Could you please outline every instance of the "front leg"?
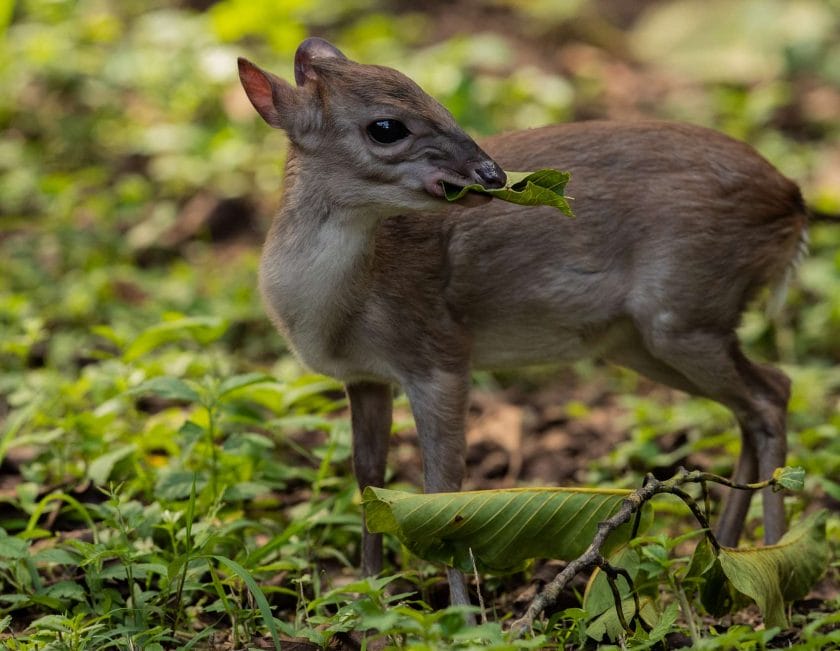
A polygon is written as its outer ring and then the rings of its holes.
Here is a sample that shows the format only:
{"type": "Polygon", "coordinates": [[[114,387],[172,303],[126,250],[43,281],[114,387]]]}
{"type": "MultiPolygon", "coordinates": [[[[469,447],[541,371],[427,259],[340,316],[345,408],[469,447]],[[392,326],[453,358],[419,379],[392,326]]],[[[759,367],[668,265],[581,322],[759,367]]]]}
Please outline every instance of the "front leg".
{"type": "MultiPolygon", "coordinates": [[[[346,388],[351,410],[353,462],[354,471],[360,490],[364,491],[367,486],[382,487],[384,483],[387,457],[392,419],[392,391],[390,385],[366,382],[347,384],[346,388]]],[[[373,534],[368,531],[366,524],[362,525],[362,539],[361,568],[364,576],[378,575],[382,568],[382,534],[373,534]]]]}
{"type": "MultiPolygon", "coordinates": [[[[436,369],[427,375],[405,383],[405,390],[410,402],[417,429],[423,464],[424,488],[427,493],[456,491],[460,490],[465,471],[465,426],[469,386],[469,373],[436,369]]],[[[465,579],[461,572],[452,568],[447,568],[450,591],[450,600],[453,605],[468,605],[470,602],[465,579]]]]}

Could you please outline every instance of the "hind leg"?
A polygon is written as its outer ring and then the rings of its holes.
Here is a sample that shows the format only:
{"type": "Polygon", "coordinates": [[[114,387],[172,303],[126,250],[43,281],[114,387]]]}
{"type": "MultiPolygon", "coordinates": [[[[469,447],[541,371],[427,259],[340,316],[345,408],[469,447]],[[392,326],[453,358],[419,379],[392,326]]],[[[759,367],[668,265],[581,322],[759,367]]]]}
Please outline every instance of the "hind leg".
{"type": "MultiPolygon", "coordinates": [[[[784,373],[770,366],[756,364],[747,359],[737,348],[734,352],[735,360],[743,377],[759,398],[755,410],[749,418],[739,418],[744,440],[757,445],[758,480],[770,479],[775,469],[785,465],[787,454],[787,407],[790,395],[790,380],[784,373]]],[[[785,513],[782,493],[767,488],[763,490],[764,541],[769,544],[777,542],[785,532],[785,513]]]]}
{"type": "MultiPolygon", "coordinates": [[[[727,498],[717,524],[715,534],[718,540],[722,545],[735,548],[742,533],[753,492],[751,491],[733,489],[727,498]]],[[[758,456],[753,444],[753,437],[745,433],[742,425],[741,432],[741,452],[732,479],[736,483],[750,483],[758,481],[758,456]]]]}
{"type": "MultiPolygon", "coordinates": [[[[650,354],[687,381],[692,393],[710,398],[730,408],[738,419],[742,435],[742,449],[735,473],[736,482],[770,478],[774,469],[784,465],[786,454],[786,413],[790,387],[789,379],[777,369],[753,363],[744,356],[734,334],[700,330],[658,329],[654,327],[640,331],[649,333],[644,337],[645,347],[650,354]]],[[[735,545],[742,530],[750,499],[749,492],[736,491],[727,503],[718,530],[722,543],[735,545]]],[[[766,543],[775,543],[781,536],[785,528],[782,494],[766,489],[763,494],[763,508],[766,543]]]]}
{"type": "MultiPolygon", "coordinates": [[[[609,361],[632,369],[653,380],[693,395],[709,397],[677,370],[651,355],[645,348],[640,337],[630,345],[623,347],[608,356],[609,361]]],[[[743,526],[752,496],[752,491],[733,490],[726,501],[715,532],[718,539],[724,546],[736,546],[742,532],[743,526]]],[[[740,455],[733,478],[735,483],[750,483],[758,480],[758,458],[751,436],[744,435],[742,427],[742,443],[740,455]]]]}
{"type": "MultiPolygon", "coordinates": [[[[742,450],[733,480],[738,483],[749,483],[770,478],[776,468],[784,466],[787,454],[786,427],[786,414],[790,391],[790,381],[782,372],[772,367],[755,364],[746,358],[737,347],[733,352],[733,358],[745,382],[759,398],[753,412],[737,414],[742,434],[742,450]]],[[[734,490],[726,504],[719,522],[717,536],[721,543],[728,546],[736,546],[742,530],[752,495],[752,491],[734,490]]],[[[768,489],[763,490],[764,540],[769,544],[777,542],[786,529],[782,494],[768,489]]]]}

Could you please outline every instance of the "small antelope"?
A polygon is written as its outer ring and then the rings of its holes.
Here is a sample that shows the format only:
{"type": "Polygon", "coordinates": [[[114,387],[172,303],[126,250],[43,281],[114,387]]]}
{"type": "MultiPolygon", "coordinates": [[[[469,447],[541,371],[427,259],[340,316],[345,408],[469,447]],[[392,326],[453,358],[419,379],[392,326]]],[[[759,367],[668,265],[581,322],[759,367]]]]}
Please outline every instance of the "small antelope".
{"type": "MultiPolygon", "coordinates": [[[[663,384],[722,403],[734,413],[742,432],[742,448],[733,479],[743,483],[769,477],[786,458],[786,412],[791,382],[780,370],[750,361],[741,351],[734,331],[747,304],[763,286],[783,287],[805,248],[808,217],[799,189],[749,146],[707,128],[663,122],[589,122],[557,125],[492,137],[480,147],[456,123],[450,113],[402,73],[389,68],[352,62],[325,40],[310,37],[299,46],[294,63],[295,86],[240,58],[240,80],[253,106],[268,124],[285,131],[290,141],[281,209],[270,229],[261,261],[260,287],[268,313],[299,358],[312,369],[344,381],[351,406],[354,470],[360,487],[383,485],[392,415],[392,384],[401,385],[411,403],[422,453],[425,491],[459,491],[465,469],[465,425],[471,368],[493,369],[594,356],[628,367],[663,384]],[[507,181],[503,169],[530,170],[547,167],[570,171],[575,220],[551,208],[524,207],[476,196],[471,205],[447,203],[442,184],[500,187],[507,181]]],[[[738,544],[751,494],[734,490],[722,512],[716,534],[724,545],[738,544]]],[[[767,490],[763,494],[764,541],[774,543],[786,528],[782,496],[767,490]]],[[[362,531],[362,570],[369,575],[382,569],[382,537],[362,531]]],[[[462,574],[448,570],[452,603],[470,603],[462,574]]]]}

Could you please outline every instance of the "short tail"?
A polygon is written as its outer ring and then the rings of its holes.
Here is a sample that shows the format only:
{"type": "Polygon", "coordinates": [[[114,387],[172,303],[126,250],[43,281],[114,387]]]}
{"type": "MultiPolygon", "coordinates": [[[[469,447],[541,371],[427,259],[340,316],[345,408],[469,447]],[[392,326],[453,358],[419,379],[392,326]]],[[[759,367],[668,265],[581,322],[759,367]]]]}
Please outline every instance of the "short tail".
{"type": "Polygon", "coordinates": [[[766,314],[771,320],[777,317],[780,313],[785,301],[789,284],[795,276],[799,267],[809,252],[809,236],[808,227],[809,223],[823,223],[840,224],[840,213],[833,213],[817,209],[811,206],[806,206],[801,194],[798,194],[798,204],[800,214],[805,214],[805,220],[800,232],[795,252],[777,281],[771,287],[770,295],[766,307],[766,314]]]}
{"type": "Polygon", "coordinates": [[[809,253],[809,239],[808,222],[806,221],[800,232],[795,251],[780,277],[778,281],[771,287],[770,294],[766,307],[766,314],[768,318],[772,320],[778,317],[784,305],[789,285],[795,276],[800,266],[809,253]]]}

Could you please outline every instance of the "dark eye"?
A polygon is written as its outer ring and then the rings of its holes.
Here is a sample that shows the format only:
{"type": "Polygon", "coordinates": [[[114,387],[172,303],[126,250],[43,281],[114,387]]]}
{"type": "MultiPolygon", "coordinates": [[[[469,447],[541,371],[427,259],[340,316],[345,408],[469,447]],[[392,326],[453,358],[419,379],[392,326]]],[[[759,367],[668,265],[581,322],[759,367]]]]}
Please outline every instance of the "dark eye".
{"type": "Polygon", "coordinates": [[[400,121],[393,119],[382,119],[372,122],[367,128],[367,132],[373,140],[381,144],[392,144],[407,137],[410,133],[407,127],[400,121]]]}

